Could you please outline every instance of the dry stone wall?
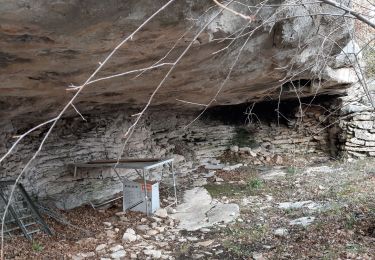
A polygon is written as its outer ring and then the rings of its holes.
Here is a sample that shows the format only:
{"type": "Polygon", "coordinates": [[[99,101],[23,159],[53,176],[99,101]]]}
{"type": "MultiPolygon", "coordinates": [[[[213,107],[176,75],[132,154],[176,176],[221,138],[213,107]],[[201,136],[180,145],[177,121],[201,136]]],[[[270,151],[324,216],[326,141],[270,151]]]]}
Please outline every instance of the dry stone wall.
{"type": "MultiPolygon", "coordinates": [[[[372,105],[363,89],[363,87],[356,83],[348,92],[348,96],[341,98],[342,104],[340,119],[338,125],[341,130],[340,139],[341,144],[340,147],[341,152],[349,157],[360,158],[371,157],[375,157],[375,117],[373,105],[372,105]]],[[[369,89],[369,93],[374,100],[375,85],[370,79],[369,89]]]]}
{"type": "MultiPolygon", "coordinates": [[[[118,107],[103,108],[86,115],[87,122],[76,116],[63,119],[57,126],[39,156],[22,178],[22,182],[31,194],[41,200],[53,201],[58,207],[68,209],[90,202],[99,202],[112,197],[122,190],[122,185],[113,171],[109,169],[79,169],[74,177],[72,163],[84,162],[100,159],[115,159],[123,146],[124,134],[134,119],[131,115],[137,112],[125,107],[118,107]]],[[[124,151],[123,157],[175,157],[177,175],[181,177],[194,171],[203,165],[221,163],[216,159],[223,155],[231,146],[235,146],[238,132],[243,126],[225,124],[217,120],[201,119],[188,129],[184,127],[194,118],[195,113],[188,111],[173,110],[162,107],[151,110],[138,127],[124,151]]],[[[305,110],[304,116],[291,119],[289,126],[282,125],[278,126],[272,123],[260,123],[249,137],[257,143],[257,147],[247,147],[239,145],[238,152],[248,154],[255,164],[270,162],[275,154],[283,155],[305,151],[310,154],[323,154],[327,152],[327,132],[323,132],[319,124],[322,113],[318,110],[305,110]]],[[[24,140],[14,154],[1,164],[1,180],[14,179],[20,172],[23,166],[37,148],[46,130],[35,132],[24,140]]],[[[13,131],[22,127],[13,122],[2,135],[1,155],[5,152],[13,142],[12,136],[23,131],[13,131]]],[[[135,173],[122,169],[119,174],[134,178],[138,177],[135,173]]],[[[152,178],[158,179],[162,170],[151,172],[152,178]]]]}
{"type": "Polygon", "coordinates": [[[273,163],[280,164],[285,164],[292,159],[296,157],[309,157],[309,162],[316,160],[328,159],[330,155],[334,155],[335,151],[332,151],[328,125],[329,119],[329,115],[328,110],[321,106],[316,106],[313,105],[309,106],[296,107],[293,114],[287,118],[287,124],[281,124],[274,122],[266,122],[258,123],[255,127],[250,125],[251,137],[254,142],[253,147],[235,146],[230,147],[232,152],[242,155],[250,155],[251,160],[247,160],[248,163],[257,165],[273,163]]]}

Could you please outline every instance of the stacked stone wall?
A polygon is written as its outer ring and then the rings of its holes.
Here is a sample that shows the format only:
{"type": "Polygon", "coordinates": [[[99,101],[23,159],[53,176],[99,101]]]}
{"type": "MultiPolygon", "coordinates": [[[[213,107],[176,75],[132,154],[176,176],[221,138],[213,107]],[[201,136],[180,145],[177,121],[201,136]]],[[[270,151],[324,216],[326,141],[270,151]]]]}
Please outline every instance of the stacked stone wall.
{"type": "MultiPolygon", "coordinates": [[[[375,117],[374,108],[363,88],[360,84],[356,84],[348,91],[348,95],[340,99],[342,102],[341,104],[340,117],[338,125],[341,130],[340,139],[340,144],[339,148],[344,156],[356,158],[375,157],[375,117]]],[[[374,96],[375,84],[373,83],[368,85],[368,93],[374,101],[375,95],[374,96]]],[[[369,83],[374,82],[370,80],[369,83]]]]}

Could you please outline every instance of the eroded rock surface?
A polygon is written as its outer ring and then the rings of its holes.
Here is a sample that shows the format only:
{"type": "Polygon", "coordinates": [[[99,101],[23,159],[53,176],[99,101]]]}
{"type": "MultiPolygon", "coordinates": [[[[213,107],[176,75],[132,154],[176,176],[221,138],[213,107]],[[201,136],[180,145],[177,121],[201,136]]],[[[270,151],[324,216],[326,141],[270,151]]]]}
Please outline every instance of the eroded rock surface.
{"type": "Polygon", "coordinates": [[[179,221],[178,228],[189,231],[193,231],[212,226],[216,224],[226,224],[235,220],[239,215],[239,206],[236,204],[225,204],[212,199],[212,198],[206,189],[202,187],[197,187],[190,190],[187,190],[184,195],[184,202],[177,206],[175,214],[171,215],[171,217],[179,221]]]}
{"type": "MultiPolygon", "coordinates": [[[[161,2],[149,0],[135,1],[88,1],[32,0],[26,2],[22,0],[2,0],[0,7],[0,114],[1,122],[17,119],[34,123],[51,116],[72,96],[72,92],[66,91],[67,86],[81,84],[123,37],[128,35],[161,6],[161,2]]],[[[282,98],[295,97],[293,85],[297,87],[300,96],[310,96],[319,93],[341,93],[353,80],[353,73],[344,60],[335,58],[340,52],[339,48],[327,41],[322,45],[325,34],[344,48],[349,39],[346,29],[331,31],[342,19],[331,19],[326,16],[317,16],[308,14],[338,12],[330,7],[317,4],[312,5],[269,7],[261,9],[256,15],[256,19],[246,31],[253,30],[263,22],[268,22],[255,30],[242,52],[230,79],[214,104],[236,104],[252,100],[262,100],[265,96],[278,99],[280,80],[293,75],[293,84],[283,86],[282,98]],[[287,16],[298,16],[294,19],[281,19],[287,16]]],[[[206,104],[213,96],[226,75],[244,41],[243,37],[234,42],[226,51],[211,55],[226,46],[230,41],[219,42],[215,40],[228,36],[244,27],[249,22],[225,11],[216,17],[198,38],[154,100],[152,104],[172,104],[201,109],[175,100],[179,99],[206,104]]],[[[210,1],[186,0],[174,2],[143,29],[125,46],[121,48],[98,76],[100,77],[149,66],[164,56],[173,46],[176,41],[192,25],[192,30],[185,34],[165,61],[172,62],[191,41],[198,30],[218,14],[219,8],[210,1]]],[[[79,98],[81,111],[91,111],[92,105],[125,103],[138,107],[143,106],[158,83],[166,73],[166,66],[148,72],[137,78],[132,75],[90,85],[79,98]]],[[[245,13],[250,10],[234,4],[230,6],[245,13]]],[[[72,108],[68,113],[74,113],[72,108]]]]}

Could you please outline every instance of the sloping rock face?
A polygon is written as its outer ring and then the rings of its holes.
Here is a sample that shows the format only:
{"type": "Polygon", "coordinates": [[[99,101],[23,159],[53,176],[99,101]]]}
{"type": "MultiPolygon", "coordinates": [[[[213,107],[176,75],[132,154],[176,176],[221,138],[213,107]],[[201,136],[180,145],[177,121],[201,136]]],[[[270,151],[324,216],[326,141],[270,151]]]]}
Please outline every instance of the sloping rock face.
{"type": "MultiPolygon", "coordinates": [[[[229,7],[246,14],[255,14],[255,20],[251,23],[227,11],[219,13],[220,8],[210,1],[185,0],[172,3],[118,51],[97,77],[101,77],[150,66],[166,55],[180,37],[185,34],[163,62],[173,62],[182,52],[200,29],[206,26],[154,99],[152,105],[188,105],[175,100],[179,99],[204,104],[210,101],[232,66],[238,53],[242,50],[233,72],[214,104],[234,104],[255,100],[261,100],[267,97],[276,98],[280,96],[279,86],[283,85],[282,98],[294,98],[297,91],[299,96],[314,95],[318,93],[341,93],[353,80],[350,68],[342,61],[335,58],[340,51],[333,41],[344,47],[348,40],[348,25],[336,31],[337,26],[345,22],[341,18],[315,15],[321,13],[340,13],[330,7],[317,4],[277,6],[285,1],[268,1],[269,5],[258,10],[253,7],[249,8],[233,3],[229,7]],[[229,47],[218,53],[230,43],[233,36],[240,36],[229,47]],[[252,35],[246,43],[247,35],[252,35]],[[296,17],[291,20],[284,17],[296,17]],[[329,40],[323,38],[329,34],[329,40]]],[[[56,114],[57,110],[72,97],[73,93],[65,90],[69,86],[82,84],[120,40],[131,33],[148,17],[167,1],[138,0],[130,1],[111,0],[107,1],[55,0],[2,0],[0,6],[0,112],[1,122],[17,119],[34,123],[56,114]]],[[[138,77],[134,74],[90,85],[82,94],[77,102],[81,102],[80,110],[88,111],[93,108],[88,104],[128,104],[139,107],[144,105],[170,66],[162,66],[138,77]]],[[[258,5],[260,1],[248,1],[248,5],[258,5]]],[[[194,110],[202,107],[192,106],[194,110]]]]}

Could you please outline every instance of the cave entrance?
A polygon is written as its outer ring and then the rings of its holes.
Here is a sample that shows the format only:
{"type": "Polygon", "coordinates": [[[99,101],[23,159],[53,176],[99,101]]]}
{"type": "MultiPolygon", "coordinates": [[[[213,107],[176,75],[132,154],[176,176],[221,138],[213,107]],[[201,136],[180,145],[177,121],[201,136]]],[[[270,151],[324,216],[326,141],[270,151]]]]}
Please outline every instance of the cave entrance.
{"type": "Polygon", "coordinates": [[[323,96],[301,98],[300,101],[296,99],[290,99],[278,101],[273,100],[251,103],[244,103],[236,105],[225,105],[213,107],[207,110],[204,116],[205,119],[212,120],[217,120],[225,124],[243,125],[261,123],[265,124],[276,123],[283,125],[288,125],[288,121],[300,116],[297,114],[300,109],[305,113],[312,110],[325,110],[324,114],[326,115],[334,113],[335,107],[337,107],[337,100],[338,96],[326,95],[321,95],[323,96]]]}
{"type": "Polygon", "coordinates": [[[259,154],[264,154],[267,161],[271,158],[278,156],[293,158],[300,155],[309,158],[316,157],[328,159],[337,156],[339,143],[337,138],[338,132],[333,130],[335,123],[335,107],[337,107],[337,96],[332,96],[326,95],[313,98],[291,99],[283,100],[279,102],[273,100],[254,103],[250,103],[227,106],[219,106],[209,109],[205,117],[206,120],[216,120],[227,125],[235,125],[236,129],[232,144],[235,147],[231,150],[248,151],[252,150],[259,154]]]}

